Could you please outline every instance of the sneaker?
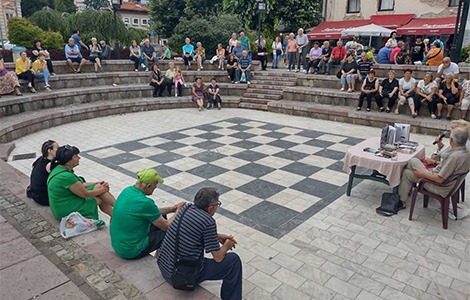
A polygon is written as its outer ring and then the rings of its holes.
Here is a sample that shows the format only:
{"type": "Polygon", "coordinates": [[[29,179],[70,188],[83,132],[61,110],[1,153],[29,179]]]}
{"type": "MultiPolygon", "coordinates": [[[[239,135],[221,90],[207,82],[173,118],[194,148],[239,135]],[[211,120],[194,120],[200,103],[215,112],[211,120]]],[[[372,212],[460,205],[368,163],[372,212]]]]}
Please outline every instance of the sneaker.
{"type": "Polygon", "coordinates": [[[149,71],[149,69],[147,68],[145,68],[145,71],[149,71]]]}
{"type": "Polygon", "coordinates": [[[308,73],[308,71],[305,71],[306,76],[308,73]]]}
{"type": "Polygon", "coordinates": [[[135,69],[135,72],[138,72],[138,69],[135,69]]]}
{"type": "Polygon", "coordinates": [[[348,89],[347,91],[348,93],[352,93],[352,89],[348,89]]]}
{"type": "Polygon", "coordinates": [[[197,71],[200,71],[202,69],[197,69],[197,71]]]}
{"type": "Polygon", "coordinates": [[[199,107],[199,111],[202,111],[202,107],[199,107]]]}
{"type": "Polygon", "coordinates": [[[240,82],[241,81],[236,81],[235,84],[239,84],[240,82]]]}
{"type": "Polygon", "coordinates": [[[247,85],[250,85],[252,83],[249,81],[247,81],[247,85]]]}
{"type": "Polygon", "coordinates": [[[292,70],[288,69],[287,71],[290,72],[292,70]]]}
{"type": "Polygon", "coordinates": [[[431,117],[432,119],[436,119],[436,115],[434,114],[432,114],[431,117]]]}
{"type": "Polygon", "coordinates": [[[50,92],[52,92],[51,88],[49,86],[45,86],[45,91],[50,92]]]}
{"type": "Polygon", "coordinates": [[[146,67],[145,64],[141,63],[141,67],[144,68],[146,67]]]}
{"type": "Polygon", "coordinates": [[[175,97],[178,97],[178,95],[179,94],[175,93],[175,97]]]}
{"type": "Polygon", "coordinates": [[[341,88],[340,91],[345,91],[345,89],[343,88],[341,88]]]}
{"type": "Polygon", "coordinates": [[[299,72],[299,69],[296,69],[295,71],[296,73],[299,72]]]}
{"type": "Polygon", "coordinates": [[[203,69],[203,66],[201,66],[201,69],[203,69]]]}

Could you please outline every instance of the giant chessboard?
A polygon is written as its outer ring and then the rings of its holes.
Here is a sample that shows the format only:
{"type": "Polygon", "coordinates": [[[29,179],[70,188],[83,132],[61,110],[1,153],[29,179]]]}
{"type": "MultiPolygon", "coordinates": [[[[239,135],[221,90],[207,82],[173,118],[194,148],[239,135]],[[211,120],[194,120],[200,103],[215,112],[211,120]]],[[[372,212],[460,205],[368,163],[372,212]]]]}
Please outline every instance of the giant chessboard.
{"type": "Polygon", "coordinates": [[[141,139],[92,150],[81,154],[87,158],[118,171],[136,178],[136,173],[144,167],[155,168],[166,182],[158,187],[187,201],[192,201],[197,191],[202,187],[215,187],[221,195],[220,199],[222,203],[218,213],[275,237],[279,239],[345,193],[349,176],[343,172],[343,159],[348,148],[362,141],[361,139],[327,133],[325,128],[309,130],[240,118],[231,118],[223,121],[156,135],[149,138],[141,139]]]}

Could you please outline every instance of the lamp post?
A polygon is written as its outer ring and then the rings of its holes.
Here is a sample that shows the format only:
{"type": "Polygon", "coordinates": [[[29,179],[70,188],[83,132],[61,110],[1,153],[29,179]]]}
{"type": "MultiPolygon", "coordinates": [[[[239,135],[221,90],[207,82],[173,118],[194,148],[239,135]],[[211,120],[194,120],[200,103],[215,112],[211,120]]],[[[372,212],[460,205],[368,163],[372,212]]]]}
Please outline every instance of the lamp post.
{"type": "Polygon", "coordinates": [[[120,59],[119,44],[118,35],[117,16],[117,10],[119,10],[122,4],[122,0],[112,0],[112,4],[114,12],[114,22],[115,40],[115,47],[116,59],[120,59]]]}
{"type": "Polygon", "coordinates": [[[257,0],[258,2],[258,6],[259,22],[258,39],[258,48],[261,44],[260,38],[261,34],[261,14],[266,12],[266,2],[265,4],[264,0],[257,0]]]}
{"type": "Polygon", "coordinates": [[[454,36],[451,47],[451,51],[450,56],[452,61],[457,62],[461,55],[462,45],[465,33],[466,28],[466,24],[469,12],[470,0],[460,0],[457,10],[456,23],[454,32],[454,36]]]}

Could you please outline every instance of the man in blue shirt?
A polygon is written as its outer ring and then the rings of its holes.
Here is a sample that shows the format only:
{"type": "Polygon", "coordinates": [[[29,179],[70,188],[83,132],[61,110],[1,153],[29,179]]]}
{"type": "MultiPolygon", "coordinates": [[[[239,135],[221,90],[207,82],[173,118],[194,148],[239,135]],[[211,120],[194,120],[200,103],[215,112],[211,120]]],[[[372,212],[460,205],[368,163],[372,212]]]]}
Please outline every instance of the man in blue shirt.
{"type": "Polygon", "coordinates": [[[86,62],[86,61],[82,56],[80,53],[80,48],[74,43],[74,39],[73,38],[69,38],[69,42],[65,47],[65,55],[67,62],[72,69],[75,73],[82,73],[81,69],[86,62]],[[75,69],[73,62],[74,63],[79,63],[79,65],[78,69],[75,69]]]}
{"type": "Polygon", "coordinates": [[[75,46],[76,44],[80,50],[82,46],[88,50],[90,49],[84,44],[79,35],[79,31],[77,30],[73,30],[73,35],[70,37],[74,39],[75,46]]]}
{"type": "Polygon", "coordinates": [[[156,55],[154,47],[151,45],[149,39],[144,40],[144,44],[141,49],[142,50],[142,54],[144,58],[143,64],[145,65],[145,70],[148,71],[149,67],[149,62],[153,63],[158,64],[158,58],[156,55]]]}
{"type": "Polygon", "coordinates": [[[248,58],[248,52],[244,49],[242,58],[240,58],[238,63],[238,67],[236,71],[236,76],[237,80],[236,83],[240,83],[240,81],[242,74],[245,74],[245,78],[248,85],[251,84],[250,79],[252,60],[249,56],[248,58]]]}
{"type": "Polygon", "coordinates": [[[185,44],[182,48],[183,52],[183,57],[184,63],[186,67],[186,70],[191,69],[191,61],[193,60],[194,52],[194,47],[191,43],[190,45],[190,39],[188,38],[185,39],[185,44]]]}
{"type": "Polygon", "coordinates": [[[237,41],[237,45],[236,46],[232,48],[232,54],[234,54],[237,59],[237,60],[241,59],[243,55],[243,51],[247,49],[241,45],[241,41],[237,41]]]}
{"type": "Polygon", "coordinates": [[[390,64],[390,61],[391,49],[385,46],[382,48],[381,48],[377,55],[376,59],[379,64],[390,64]]]}

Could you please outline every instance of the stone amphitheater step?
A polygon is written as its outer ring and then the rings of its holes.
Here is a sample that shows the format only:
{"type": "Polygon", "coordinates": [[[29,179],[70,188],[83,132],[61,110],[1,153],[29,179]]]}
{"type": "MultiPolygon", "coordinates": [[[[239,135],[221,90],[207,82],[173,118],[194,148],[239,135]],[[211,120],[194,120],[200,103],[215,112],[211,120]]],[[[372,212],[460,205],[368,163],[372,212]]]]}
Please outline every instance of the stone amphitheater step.
{"type": "MultiPolygon", "coordinates": [[[[325,88],[288,87],[283,89],[283,99],[286,100],[304,102],[312,102],[322,104],[332,105],[335,107],[357,107],[360,94],[357,92],[353,93],[349,93],[345,91],[334,90],[325,88]]],[[[460,108],[455,107],[451,114],[452,119],[457,119],[461,118],[460,108]]],[[[405,115],[411,119],[409,107],[407,105],[400,108],[400,113],[405,115]]],[[[421,116],[426,117],[430,116],[426,105],[423,106],[420,111],[421,116]]],[[[443,117],[447,115],[447,109],[444,105],[442,112],[443,117]]],[[[374,100],[372,103],[372,110],[377,110],[378,108],[374,100]]],[[[384,99],[383,103],[387,106],[388,100],[384,99]]],[[[467,116],[467,120],[469,120],[470,116],[467,116]]],[[[362,108],[365,109],[365,103],[362,108]]]]}
{"type": "Polygon", "coordinates": [[[251,83],[250,88],[256,89],[260,89],[273,91],[274,90],[281,91],[286,87],[284,86],[276,85],[272,85],[272,83],[268,84],[251,83]]]}
{"type": "MultiPolygon", "coordinates": [[[[148,97],[136,99],[117,99],[113,101],[98,101],[91,103],[83,103],[26,112],[19,117],[17,115],[0,118],[0,143],[5,143],[35,132],[48,128],[72,122],[99,117],[120,114],[161,109],[188,108],[196,108],[196,105],[191,101],[189,96],[176,98],[174,97],[166,97],[158,98],[148,97]]],[[[223,102],[222,108],[237,108],[240,102],[240,97],[235,96],[226,96],[222,98],[223,102]]]]}
{"type": "MultiPolygon", "coordinates": [[[[99,86],[91,87],[87,89],[81,88],[57,90],[50,93],[46,92],[34,94],[28,93],[20,97],[12,95],[0,98],[0,118],[11,115],[20,114],[25,112],[39,110],[54,107],[74,104],[78,104],[101,101],[101,100],[110,101],[114,101],[122,99],[150,97],[153,93],[153,88],[147,84],[135,84],[131,85],[107,86],[99,86]]],[[[220,83],[222,99],[228,95],[241,97],[246,91],[247,85],[236,85],[224,83],[220,83]]],[[[183,88],[183,96],[191,95],[191,91],[190,86],[183,88]]],[[[166,90],[163,95],[167,95],[166,90]]],[[[174,96],[174,91],[171,92],[174,96]]]]}
{"type": "Polygon", "coordinates": [[[268,105],[266,104],[258,103],[254,103],[244,102],[239,104],[239,108],[250,109],[266,111],[268,111],[268,105]]]}
{"type": "Polygon", "coordinates": [[[291,76],[289,77],[279,76],[279,74],[281,75],[284,73],[276,73],[276,75],[271,75],[260,72],[257,72],[255,78],[257,79],[255,80],[271,81],[280,82],[278,81],[287,82],[295,82],[297,81],[297,77],[291,76]]]}
{"type": "Polygon", "coordinates": [[[277,81],[274,79],[259,80],[256,76],[255,79],[254,79],[250,82],[255,85],[275,85],[284,87],[291,86],[295,86],[296,84],[296,80],[294,81],[277,81]]]}
{"type": "MultiPolygon", "coordinates": [[[[103,69],[107,72],[134,71],[134,63],[127,59],[123,59],[119,60],[106,60],[102,62],[103,69]]],[[[66,61],[53,61],[54,70],[57,74],[70,73],[72,72],[66,61]]],[[[180,67],[184,72],[185,68],[183,61],[167,60],[160,60],[158,63],[160,69],[167,70],[170,62],[174,63],[176,67],[180,67]]],[[[94,73],[94,68],[93,64],[88,60],[82,70],[86,73],[94,73]]],[[[217,70],[217,65],[211,65],[209,61],[205,61],[203,64],[203,71],[210,70],[217,70]]],[[[252,67],[255,72],[261,69],[260,61],[253,60],[253,64],[252,67]]],[[[14,70],[15,68],[14,63],[5,63],[5,67],[9,70],[14,70]]],[[[196,71],[196,66],[194,62],[191,71],[196,71]]],[[[143,71],[143,69],[139,67],[139,71],[143,71]]],[[[77,67],[77,64],[74,65],[77,67]]]]}
{"type": "MultiPolygon", "coordinates": [[[[318,75],[310,74],[306,75],[304,74],[297,77],[297,85],[299,86],[319,88],[329,88],[335,90],[340,90],[341,86],[340,80],[334,75],[318,75]]],[[[363,82],[356,80],[355,86],[355,90],[359,92],[363,82]]],[[[377,77],[380,82],[386,78],[384,77],[377,77]]]]}
{"type": "Polygon", "coordinates": [[[268,94],[247,92],[243,94],[243,97],[246,98],[265,99],[268,100],[278,100],[282,99],[282,94],[278,95],[268,94]]]}
{"type": "Polygon", "coordinates": [[[274,100],[265,99],[253,98],[245,97],[245,96],[240,99],[241,103],[247,103],[262,104],[266,104],[274,100]]]}
{"type": "Polygon", "coordinates": [[[253,88],[253,85],[250,85],[247,90],[248,93],[254,93],[265,94],[282,95],[283,91],[282,90],[265,88],[253,88]]]}
{"type": "MultiPolygon", "coordinates": [[[[402,115],[371,113],[373,112],[357,111],[351,107],[333,107],[330,105],[316,103],[284,100],[272,101],[267,104],[269,112],[273,112],[294,115],[347,123],[377,127],[381,128],[387,125],[395,123],[406,123],[411,125],[411,132],[418,133],[436,135],[440,134],[450,126],[449,122],[444,120],[434,120],[427,118],[420,118],[412,119],[407,116],[402,115]]],[[[378,128],[377,132],[380,132],[378,128]]]]}

